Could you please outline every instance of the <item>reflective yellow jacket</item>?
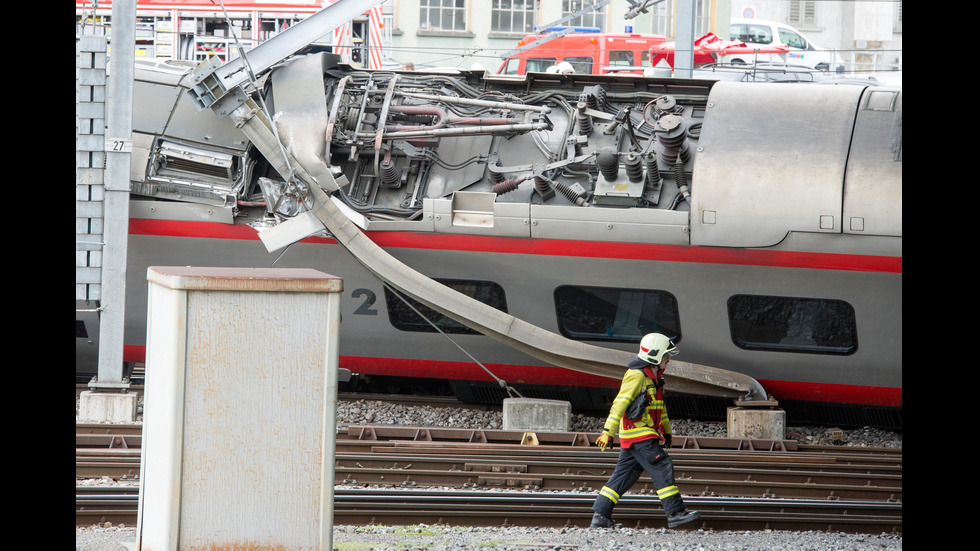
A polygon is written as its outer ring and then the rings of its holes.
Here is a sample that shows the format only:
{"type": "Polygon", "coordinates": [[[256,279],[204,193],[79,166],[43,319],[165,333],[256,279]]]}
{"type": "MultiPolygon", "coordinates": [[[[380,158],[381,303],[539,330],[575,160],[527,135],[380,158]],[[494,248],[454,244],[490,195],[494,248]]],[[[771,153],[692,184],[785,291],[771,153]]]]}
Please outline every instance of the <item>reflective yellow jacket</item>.
{"type": "Polygon", "coordinates": [[[624,376],[619,392],[614,400],[604,426],[604,431],[612,435],[617,426],[621,447],[629,448],[632,443],[654,438],[664,441],[662,435],[671,434],[672,428],[664,405],[662,387],[659,393],[655,385],[655,380],[646,373],[657,375],[656,371],[652,371],[657,368],[638,359],[630,363],[629,368],[624,376]],[[623,416],[630,405],[642,392],[647,392],[651,399],[650,404],[640,419],[634,421],[623,416]]]}

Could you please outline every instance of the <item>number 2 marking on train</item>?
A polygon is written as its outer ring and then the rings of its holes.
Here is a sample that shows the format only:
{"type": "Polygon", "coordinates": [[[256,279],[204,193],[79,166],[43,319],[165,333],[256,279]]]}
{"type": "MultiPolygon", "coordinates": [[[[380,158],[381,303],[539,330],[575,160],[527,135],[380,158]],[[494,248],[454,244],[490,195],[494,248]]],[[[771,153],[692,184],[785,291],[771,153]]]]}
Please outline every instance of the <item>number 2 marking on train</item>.
{"type": "Polygon", "coordinates": [[[356,315],[377,315],[378,311],[372,307],[376,300],[376,296],[374,292],[368,289],[360,288],[362,289],[355,289],[350,296],[356,299],[364,296],[363,301],[353,312],[356,315]]]}

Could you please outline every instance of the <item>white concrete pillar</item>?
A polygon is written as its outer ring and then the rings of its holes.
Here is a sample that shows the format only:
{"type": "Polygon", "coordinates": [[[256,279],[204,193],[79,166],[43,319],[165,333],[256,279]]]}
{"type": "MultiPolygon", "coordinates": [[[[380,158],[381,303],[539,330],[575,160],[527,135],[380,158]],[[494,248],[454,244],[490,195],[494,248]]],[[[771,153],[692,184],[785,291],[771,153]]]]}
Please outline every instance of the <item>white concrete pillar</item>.
{"type": "Polygon", "coordinates": [[[159,551],[183,549],[282,549],[317,551],[332,549],[334,464],[341,279],[312,270],[292,269],[149,267],[149,279],[146,375],[138,525],[139,549],[159,551]]]}

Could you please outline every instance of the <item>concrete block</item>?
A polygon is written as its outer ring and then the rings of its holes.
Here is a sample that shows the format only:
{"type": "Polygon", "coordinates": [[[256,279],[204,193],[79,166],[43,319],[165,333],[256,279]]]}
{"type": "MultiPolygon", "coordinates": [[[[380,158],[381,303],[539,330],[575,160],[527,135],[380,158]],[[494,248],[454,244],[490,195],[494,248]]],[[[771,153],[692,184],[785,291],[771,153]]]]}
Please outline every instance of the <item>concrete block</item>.
{"type": "Polygon", "coordinates": [[[131,423],[136,422],[138,397],[136,392],[124,392],[120,393],[110,392],[83,391],[79,397],[79,422],[131,423]]]}
{"type": "Polygon", "coordinates": [[[774,439],[779,440],[785,439],[786,423],[785,411],[777,408],[767,409],[744,407],[730,407],[727,411],[728,438],[774,439]]]}
{"type": "Polygon", "coordinates": [[[571,402],[564,401],[524,398],[510,398],[503,401],[503,430],[566,432],[570,430],[571,422],[571,402]]]}

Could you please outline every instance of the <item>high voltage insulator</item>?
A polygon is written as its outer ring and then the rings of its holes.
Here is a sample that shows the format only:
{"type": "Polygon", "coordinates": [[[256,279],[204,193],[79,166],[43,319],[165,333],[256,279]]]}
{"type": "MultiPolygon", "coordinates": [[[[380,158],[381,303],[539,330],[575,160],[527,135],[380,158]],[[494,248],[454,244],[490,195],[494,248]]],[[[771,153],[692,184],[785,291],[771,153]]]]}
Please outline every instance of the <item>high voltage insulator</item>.
{"type": "Polygon", "coordinates": [[[613,181],[617,179],[619,170],[619,161],[618,156],[614,150],[606,149],[596,156],[596,162],[600,171],[607,181],[613,181]]]}
{"type": "Polygon", "coordinates": [[[627,174],[630,181],[635,183],[643,180],[643,167],[642,160],[639,155],[632,152],[627,155],[624,161],[627,174]]]}

